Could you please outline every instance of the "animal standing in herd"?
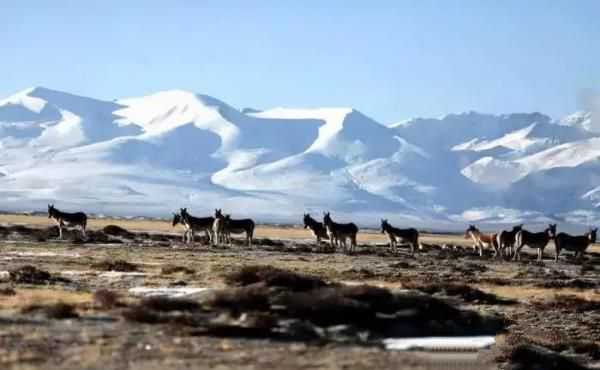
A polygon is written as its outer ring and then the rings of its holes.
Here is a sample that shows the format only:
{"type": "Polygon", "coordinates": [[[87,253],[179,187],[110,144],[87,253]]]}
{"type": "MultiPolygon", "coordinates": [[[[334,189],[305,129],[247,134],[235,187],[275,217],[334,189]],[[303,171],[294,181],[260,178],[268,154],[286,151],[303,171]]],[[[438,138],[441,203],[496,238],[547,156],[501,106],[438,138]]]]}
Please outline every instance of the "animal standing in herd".
{"type": "Polygon", "coordinates": [[[323,223],[329,236],[330,240],[330,245],[334,246],[334,241],[336,240],[342,245],[344,252],[348,252],[346,241],[350,238],[350,245],[349,252],[352,253],[357,245],[357,239],[358,227],[353,223],[337,223],[333,221],[328,211],[324,215],[323,223]]]}
{"type": "Polygon", "coordinates": [[[516,250],[513,256],[513,260],[520,260],[520,250],[526,245],[531,248],[537,249],[537,260],[542,262],[543,256],[543,252],[546,246],[552,238],[553,240],[556,235],[556,224],[549,224],[549,226],[542,232],[533,233],[523,229],[516,234],[515,246],[516,250]]]}
{"type": "Polygon", "coordinates": [[[583,235],[579,236],[572,236],[566,233],[560,233],[556,236],[554,241],[555,245],[555,261],[558,262],[559,255],[562,249],[570,251],[575,252],[575,257],[582,257],[585,251],[589,245],[596,242],[597,228],[593,228],[587,233],[583,235]]]}
{"type": "Polygon", "coordinates": [[[469,225],[469,228],[465,231],[465,239],[472,239],[474,244],[473,247],[476,252],[479,251],[479,255],[483,257],[483,251],[484,247],[490,249],[488,248],[493,248],[494,252],[494,257],[499,256],[498,234],[485,234],[481,233],[479,229],[473,225],[469,225]]]}
{"type": "Polygon", "coordinates": [[[181,208],[179,214],[174,214],[172,226],[176,226],[177,224],[181,224],[184,226],[183,243],[190,243],[194,241],[194,233],[203,231],[211,244],[214,238],[213,229],[214,217],[206,217],[200,218],[192,216],[187,212],[187,208],[181,208]]]}
{"type": "Polygon", "coordinates": [[[397,246],[398,240],[409,244],[411,249],[411,255],[414,254],[416,248],[420,247],[419,240],[419,233],[415,228],[402,229],[396,228],[389,224],[389,222],[385,219],[381,219],[381,232],[387,234],[390,242],[390,248],[395,254],[397,251],[397,246]]]}
{"type": "MultiPolygon", "coordinates": [[[[325,227],[323,223],[316,220],[311,217],[310,214],[304,214],[303,220],[305,229],[310,229],[313,234],[316,238],[317,246],[321,247],[322,240],[329,240],[329,236],[325,227]]],[[[335,245],[331,244],[329,248],[335,249],[335,245]]]]}
{"type": "Polygon", "coordinates": [[[59,231],[59,239],[62,239],[62,231],[64,227],[69,226],[80,227],[84,238],[86,238],[87,216],[85,213],[81,212],[71,213],[63,212],[55,208],[53,204],[48,204],[48,218],[53,219],[56,223],[58,227],[59,231]]]}
{"type": "MultiPolygon", "coordinates": [[[[555,245],[555,262],[563,249],[574,253],[576,258],[581,258],[590,244],[596,243],[598,228],[592,228],[583,235],[573,236],[563,232],[557,234],[557,224],[550,224],[543,232],[532,232],[525,230],[522,225],[515,225],[512,229],[489,234],[483,233],[473,224],[465,232],[465,238],[472,239],[474,251],[482,257],[484,248],[493,249],[493,257],[512,256],[512,260],[520,260],[520,253],[524,245],[537,250],[537,261],[542,261],[545,247],[553,240],[555,245]]],[[[224,243],[231,244],[231,234],[245,234],[247,246],[252,246],[256,223],[251,219],[232,219],[229,214],[224,216],[221,209],[216,209],[214,217],[194,217],[187,212],[187,208],[181,208],[179,213],[173,213],[172,227],[181,224],[184,228],[183,243],[193,242],[195,233],[204,231],[209,243],[214,246],[224,243]]],[[[333,220],[329,212],[324,212],[323,223],[314,219],[308,214],[303,214],[304,229],[311,229],[320,248],[323,240],[328,240],[331,249],[341,246],[344,252],[354,252],[357,246],[358,227],[353,223],[338,223],[333,220]]],[[[399,241],[409,245],[411,256],[417,248],[421,249],[418,230],[413,228],[401,229],[392,226],[386,219],[381,219],[381,232],[389,237],[389,248],[396,254],[399,241]]],[[[87,215],[82,212],[69,213],[60,211],[52,204],[48,204],[48,217],[56,222],[59,230],[59,239],[63,238],[63,228],[70,227],[80,228],[86,239],[87,215]]]]}

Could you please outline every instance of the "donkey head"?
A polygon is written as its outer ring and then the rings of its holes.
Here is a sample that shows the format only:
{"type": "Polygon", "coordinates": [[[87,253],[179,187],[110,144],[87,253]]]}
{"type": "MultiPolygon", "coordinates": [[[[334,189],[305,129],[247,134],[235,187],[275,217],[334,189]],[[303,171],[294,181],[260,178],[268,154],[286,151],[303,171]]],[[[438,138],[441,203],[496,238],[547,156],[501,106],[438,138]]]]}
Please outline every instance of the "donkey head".
{"type": "Polygon", "coordinates": [[[549,224],[547,229],[546,230],[546,231],[550,237],[550,238],[554,238],[556,237],[557,225],[555,224],[549,224]]]}
{"type": "Polygon", "coordinates": [[[596,243],[597,233],[598,228],[593,228],[591,229],[590,230],[588,236],[591,243],[596,243]]]}
{"type": "Polygon", "coordinates": [[[385,219],[381,219],[381,232],[382,234],[386,232],[385,231],[389,226],[388,221],[385,219]]]}
{"type": "Polygon", "coordinates": [[[304,226],[305,229],[309,227],[310,220],[311,218],[310,219],[310,214],[306,213],[308,214],[304,214],[303,218],[304,226]]]}
{"type": "Polygon", "coordinates": [[[181,215],[179,214],[173,213],[173,217],[172,224],[173,227],[180,223],[181,223],[181,215]]]}
{"type": "Polygon", "coordinates": [[[464,237],[467,239],[468,239],[472,236],[470,234],[473,232],[477,232],[479,231],[475,225],[470,224],[468,228],[465,231],[464,237]]]}
{"type": "Polygon", "coordinates": [[[221,209],[215,209],[215,218],[223,218],[222,211],[221,209]]]}
{"type": "Polygon", "coordinates": [[[523,224],[519,224],[519,225],[514,226],[512,230],[513,232],[517,232],[522,230],[524,225],[523,224]]]}
{"type": "Polygon", "coordinates": [[[332,222],[332,218],[331,220],[330,213],[325,211],[323,221],[324,225],[330,225],[332,222]]]}
{"type": "Polygon", "coordinates": [[[48,204],[48,218],[51,218],[55,211],[55,209],[53,204],[48,204]]]}

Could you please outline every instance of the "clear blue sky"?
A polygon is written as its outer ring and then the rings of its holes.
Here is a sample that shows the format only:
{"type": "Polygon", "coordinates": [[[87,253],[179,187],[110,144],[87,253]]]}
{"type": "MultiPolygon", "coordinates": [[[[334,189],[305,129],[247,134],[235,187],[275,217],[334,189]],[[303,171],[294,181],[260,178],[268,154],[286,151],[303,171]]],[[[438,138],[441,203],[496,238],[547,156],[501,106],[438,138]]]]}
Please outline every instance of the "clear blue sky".
{"type": "Polygon", "coordinates": [[[25,88],[38,85],[104,99],[137,96],[170,88],[181,88],[215,96],[237,107],[313,106],[352,106],[383,122],[389,123],[415,116],[433,116],[470,110],[494,113],[525,111],[540,111],[556,117],[576,110],[581,89],[600,89],[600,0],[440,1],[290,1],[114,0],[98,1],[20,0],[0,2],[0,98],[25,88]]]}

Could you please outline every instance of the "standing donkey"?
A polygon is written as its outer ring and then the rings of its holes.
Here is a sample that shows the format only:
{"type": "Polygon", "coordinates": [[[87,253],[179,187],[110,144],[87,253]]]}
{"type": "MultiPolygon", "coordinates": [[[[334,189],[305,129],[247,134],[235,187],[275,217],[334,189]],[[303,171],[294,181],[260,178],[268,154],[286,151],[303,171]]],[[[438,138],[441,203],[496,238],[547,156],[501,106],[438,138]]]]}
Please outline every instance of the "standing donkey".
{"type": "MultiPolygon", "coordinates": [[[[303,217],[304,225],[305,229],[309,228],[312,232],[316,238],[319,249],[321,246],[321,239],[329,239],[326,228],[325,228],[324,224],[314,219],[308,214],[304,214],[304,219],[303,217]]],[[[335,250],[335,245],[331,244],[331,249],[335,250]]]]}
{"type": "Polygon", "coordinates": [[[213,236],[212,245],[214,246],[225,243],[226,236],[225,231],[225,218],[222,213],[221,209],[215,209],[214,219],[212,228],[213,232],[213,236]]]}
{"type": "Polygon", "coordinates": [[[572,236],[566,233],[560,233],[556,236],[554,241],[555,245],[555,261],[558,262],[559,255],[562,249],[575,252],[575,257],[583,257],[583,254],[589,245],[596,242],[597,232],[598,228],[593,228],[595,229],[590,229],[590,231],[583,235],[577,236],[572,236]]]}
{"type": "Polygon", "coordinates": [[[515,252],[513,256],[513,260],[520,260],[520,250],[526,245],[532,248],[537,249],[537,260],[542,262],[543,256],[543,251],[546,246],[550,240],[556,237],[556,224],[549,224],[547,228],[543,232],[533,233],[528,231],[524,229],[520,231],[516,234],[515,248],[516,248],[515,252]]]}
{"type": "Polygon", "coordinates": [[[400,239],[400,242],[406,242],[410,245],[411,251],[411,255],[414,255],[415,250],[417,246],[419,246],[419,231],[413,228],[403,229],[396,228],[389,224],[388,220],[382,218],[381,223],[381,232],[387,234],[390,241],[390,248],[395,254],[397,250],[397,239],[400,239]]]}
{"type": "Polygon", "coordinates": [[[173,225],[174,227],[177,223],[181,223],[185,229],[183,236],[184,243],[194,242],[194,233],[204,231],[208,239],[209,243],[212,243],[213,235],[212,226],[213,228],[214,218],[212,217],[205,217],[201,218],[192,216],[187,212],[187,208],[180,208],[180,215],[174,214],[173,225]]]}
{"type": "Polygon", "coordinates": [[[224,220],[224,234],[226,239],[229,244],[231,244],[231,234],[240,234],[245,233],[247,245],[250,247],[252,246],[252,242],[255,225],[254,221],[251,219],[231,219],[229,215],[225,215],[224,220]]]}
{"type": "Polygon", "coordinates": [[[330,243],[332,246],[336,238],[341,244],[345,253],[347,250],[346,239],[350,239],[350,254],[356,247],[357,243],[356,238],[358,231],[358,227],[353,223],[338,223],[334,222],[330,216],[329,212],[324,213],[324,218],[323,223],[325,226],[330,239],[330,243]]]}
{"type": "Polygon", "coordinates": [[[481,233],[479,229],[473,225],[469,225],[469,228],[465,232],[465,239],[472,239],[474,243],[473,250],[479,251],[479,255],[483,257],[483,248],[486,247],[488,248],[491,247],[494,249],[494,257],[499,255],[498,234],[485,234],[481,233]]]}
{"type": "Polygon", "coordinates": [[[86,238],[87,215],[82,212],[70,213],[62,212],[56,208],[55,208],[53,204],[48,204],[48,218],[52,219],[56,222],[59,229],[59,239],[62,239],[62,229],[67,226],[79,226],[82,231],[83,237],[86,238]]]}
{"type": "Polygon", "coordinates": [[[512,255],[516,237],[516,235],[521,229],[522,231],[523,224],[519,224],[521,225],[514,226],[512,230],[508,231],[504,230],[499,233],[497,239],[498,237],[497,243],[500,251],[500,255],[504,254],[504,255],[508,256],[512,255]],[[505,251],[508,250],[508,252],[505,251]]]}

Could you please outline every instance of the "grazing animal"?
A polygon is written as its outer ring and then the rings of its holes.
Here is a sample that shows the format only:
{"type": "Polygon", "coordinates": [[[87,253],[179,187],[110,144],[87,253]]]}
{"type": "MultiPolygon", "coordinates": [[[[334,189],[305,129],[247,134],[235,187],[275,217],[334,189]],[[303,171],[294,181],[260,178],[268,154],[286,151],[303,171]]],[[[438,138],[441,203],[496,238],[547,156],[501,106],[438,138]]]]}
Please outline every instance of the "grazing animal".
{"type": "Polygon", "coordinates": [[[239,234],[246,233],[246,240],[249,247],[252,247],[252,242],[255,225],[254,221],[251,219],[231,219],[229,215],[225,215],[224,220],[224,234],[226,239],[228,243],[231,243],[231,234],[239,234]]]}
{"type": "Polygon", "coordinates": [[[209,244],[212,243],[213,235],[213,231],[212,229],[214,221],[214,217],[205,217],[201,218],[195,217],[191,215],[187,212],[187,208],[181,208],[179,216],[174,213],[173,225],[174,227],[177,223],[181,223],[184,226],[185,230],[183,237],[183,242],[193,242],[194,238],[194,233],[204,231],[206,236],[209,240],[209,244]]]}
{"type": "Polygon", "coordinates": [[[347,249],[346,239],[350,239],[350,254],[356,247],[357,243],[356,238],[358,231],[358,227],[353,223],[338,223],[334,222],[330,216],[329,212],[324,213],[324,218],[323,223],[325,226],[330,239],[330,244],[334,246],[334,240],[337,239],[342,245],[345,253],[347,249]]]}
{"type": "Polygon", "coordinates": [[[492,247],[494,250],[494,258],[498,255],[499,251],[498,238],[497,240],[498,234],[485,234],[481,233],[479,229],[473,225],[469,225],[469,228],[465,232],[465,238],[471,238],[474,243],[473,247],[475,251],[479,250],[479,255],[483,257],[483,247],[492,247]]]}
{"type": "MultiPolygon", "coordinates": [[[[304,219],[303,217],[304,225],[305,229],[309,228],[312,232],[316,238],[318,246],[321,246],[321,239],[329,239],[326,228],[325,228],[324,224],[314,219],[308,214],[304,214],[304,219]]],[[[331,245],[331,248],[335,249],[335,245],[331,245]]]]}
{"type": "Polygon", "coordinates": [[[62,239],[62,231],[63,227],[69,226],[80,227],[82,231],[83,236],[86,237],[87,215],[82,212],[70,213],[62,212],[56,208],[55,208],[53,204],[48,204],[48,218],[52,219],[57,223],[59,230],[59,239],[62,239]]]}
{"type": "Polygon", "coordinates": [[[402,229],[396,228],[389,224],[389,222],[385,219],[381,219],[381,232],[387,234],[390,241],[390,249],[394,252],[396,252],[397,246],[397,239],[400,239],[401,242],[405,242],[409,244],[411,249],[411,254],[414,254],[416,247],[420,245],[418,241],[419,237],[419,233],[415,228],[402,229]]]}
{"type": "Polygon", "coordinates": [[[598,229],[594,228],[595,229],[590,229],[590,231],[583,235],[577,236],[572,236],[566,233],[560,233],[556,236],[554,240],[555,246],[555,261],[558,262],[559,255],[562,249],[575,252],[575,257],[582,257],[585,251],[589,245],[595,243],[598,229]]]}
{"type": "Polygon", "coordinates": [[[499,233],[497,242],[500,252],[500,256],[504,255],[511,256],[513,252],[513,248],[515,243],[516,234],[522,229],[523,225],[521,223],[520,225],[514,226],[512,230],[508,231],[504,230],[499,233]],[[508,249],[508,253],[504,252],[508,249]]]}
{"type": "Polygon", "coordinates": [[[537,260],[542,262],[543,256],[543,251],[546,246],[551,239],[555,238],[556,234],[556,224],[549,224],[548,228],[547,228],[542,232],[533,233],[528,231],[524,229],[520,231],[516,234],[515,246],[516,248],[515,252],[513,256],[513,260],[520,260],[520,250],[526,245],[532,248],[537,249],[537,260]]]}

